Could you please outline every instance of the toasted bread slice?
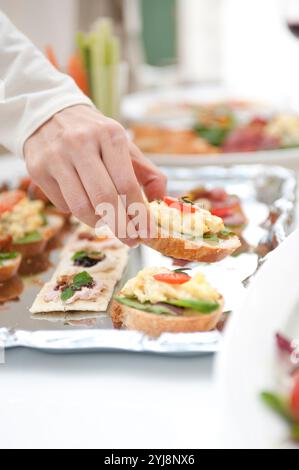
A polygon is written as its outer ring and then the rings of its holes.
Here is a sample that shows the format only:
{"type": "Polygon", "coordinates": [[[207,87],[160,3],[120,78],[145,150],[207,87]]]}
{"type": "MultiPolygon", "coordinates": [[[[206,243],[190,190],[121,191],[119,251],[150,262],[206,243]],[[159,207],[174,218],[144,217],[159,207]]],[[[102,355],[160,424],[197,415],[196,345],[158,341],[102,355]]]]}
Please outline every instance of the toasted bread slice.
{"type": "Polygon", "coordinates": [[[241,244],[239,239],[235,234],[226,239],[221,239],[217,242],[206,240],[205,239],[194,241],[178,235],[172,235],[168,237],[166,233],[159,228],[158,237],[149,239],[143,239],[142,242],[148,246],[165,255],[177,259],[181,259],[191,261],[204,262],[211,263],[219,261],[232,254],[235,250],[239,248],[241,244]]]}
{"type": "Polygon", "coordinates": [[[10,279],[16,275],[19,269],[21,262],[22,258],[20,254],[19,254],[15,257],[17,258],[9,259],[2,262],[4,263],[0,265],[0,282],[4,282],[10,279]]]}
{"type": "Polygon", "coordinates": [[[38,255],[42,253],[46,248],[48,242],[60,232],[64,224],[64,221],[62,217],[57,215],[49,215],[47,219],[48,223],[43,227],[40,228],[41,238],[37,240],[28,242],[23,242],[21,243],[17,242],[13,243],[13,250],[20,252],[23,258],[30,258],[38,255]]]}
{"type": "Polygon", "coordinates": [[[176,316],[161,314],[156,314],[138,310],[119,303],[115,298],[112,303],[110,312],[113,324],[115,328],[119,329],[123,327],[127,329],[140,331],[149,336],[155,337],[159,336],[163,333],[179,333],[181,332],[186,333],[206,331],[209,331],[215,328],[222,314],[224,304],[222,297],[219,302],[219,308],[213,312],[208,314],[204,314],[194,313],[194,315],[186,316],[176,316]]]}

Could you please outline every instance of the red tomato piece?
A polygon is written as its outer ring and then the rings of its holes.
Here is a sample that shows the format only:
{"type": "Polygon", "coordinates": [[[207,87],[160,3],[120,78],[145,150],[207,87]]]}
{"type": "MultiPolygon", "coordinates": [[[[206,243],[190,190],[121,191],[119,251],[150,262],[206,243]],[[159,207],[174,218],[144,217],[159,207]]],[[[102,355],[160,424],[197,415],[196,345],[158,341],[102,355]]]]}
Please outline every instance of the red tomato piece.
{"type": "Polygon", "coordinates": [[[172,273],[163,273],[154,275],[154,279],[158,281],[170,284],[183,284],[189,281],[191,278],[188,274],[184,273],[174,272],[172,273]]]}
{"type": "Polygon", "coordinates": [[[191,204],[185,203],[175,198],[169,197],[164,197],[163,202],[169,206],[169,207],[174,208],[183,212],[195,213],[198,209],[197,207],[191,204]]]}

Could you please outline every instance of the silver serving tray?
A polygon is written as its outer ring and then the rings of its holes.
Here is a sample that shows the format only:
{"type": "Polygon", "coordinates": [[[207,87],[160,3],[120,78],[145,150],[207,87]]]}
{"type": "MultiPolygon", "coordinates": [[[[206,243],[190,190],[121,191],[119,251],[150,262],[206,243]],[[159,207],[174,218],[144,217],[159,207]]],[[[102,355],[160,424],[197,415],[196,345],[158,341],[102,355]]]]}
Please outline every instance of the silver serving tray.
{"type": "MultiPolygon", "coordinates": [[[[226,259],[213,265],[201,264],[191,264],[193,273],[201,270],[225,297],[225,309],[234,311],[240,304],[245,291],[243,281],[254,273],[266,250],[270,250],[283,241],[292,228],[295,214],[296,180],[293,172],[283,168],[258,165],[257,166],[205,167],[189,169],[185,168],[163,168],[169,179],[169,193],[175,195],[185,193],[199,185],[216,186],[223,186],[230,192],[237,194],[242,199],[243,207],[250,221],[244,233],[245,239],[252,247],[250,252],[226,259]],[[258,248],[263,246],[262,255],[258,248]]],[[[149,338],[138,332],[113,329],[109,314],[80,313],[72,314],[30,315],[29,309],[43,282],[49,279],[54,268],[41,275],[23,279],[25,289],[19,301],[9,303],[0,308],[0,343],[4,348],[23,347],[53,352],[114,351],[121,351],[179,356],[187,356],[214,353],[218,351],[221,343],[221,333],[217,331],[203,333],[163,334],[157,339],[149,338]]],[[[129,265],[118,288],[129,278],[135,275],[137,271],[146,266],[158,265],[172,267],[173,261],[148,248],[142,246],[131,251],[129,265]]],[[[23,164],[15,159],[0,161],[0,183],[7,180],[9,175],[14,175],[10,180],[14,185],[24,172],[23,164]]],[[[54,266],[58,258],[58,252],[52,251],[51,260],[54,266]]]]}

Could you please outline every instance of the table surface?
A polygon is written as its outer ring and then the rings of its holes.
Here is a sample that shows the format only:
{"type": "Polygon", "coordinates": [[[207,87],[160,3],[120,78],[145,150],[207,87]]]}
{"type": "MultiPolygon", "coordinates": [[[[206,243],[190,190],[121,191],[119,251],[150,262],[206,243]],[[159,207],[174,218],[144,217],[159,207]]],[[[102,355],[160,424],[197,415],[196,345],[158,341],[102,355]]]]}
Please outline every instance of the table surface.
{"type": "Polygon", "coordinates": [[[110,353],[67,355],[54,355],[22,349],[17,349],[6,352],[5,363],[0,366],[0,448],[186,448],[214,448],[221,439],[218,435],[213,382],[213,356],[187,358],[167,358],[145,355],[110,353]]]}

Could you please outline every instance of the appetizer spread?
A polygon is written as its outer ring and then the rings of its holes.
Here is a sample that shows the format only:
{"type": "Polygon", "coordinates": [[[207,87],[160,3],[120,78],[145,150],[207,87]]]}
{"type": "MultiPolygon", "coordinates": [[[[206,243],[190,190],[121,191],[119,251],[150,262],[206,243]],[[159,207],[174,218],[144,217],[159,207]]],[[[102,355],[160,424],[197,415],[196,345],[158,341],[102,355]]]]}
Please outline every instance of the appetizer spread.
{"type": "MultiPolygon", "coordinates": [[[[299,118],[296,114],[288,113],[268,113],[268,117],[260,109],[256,109],[248,103],[244,103],[240,107],[237,102],[228,101],[196,105],[186,105],[180,109],[188,113],[189,121],[188,127],[176,128],[167,127],[167,117],[161,118],[163,125],[153,124],[135,124],[131,129],[134,141],[144,152],[166,154],[215,154],[233,152],[243,152],[295,147],[299,146],[299,118]]],[[[173,112],[169,117],[170,123],[173,118],[173,112]]]]}
{"type": "Polygon", "coordinates": [[[146,268],[139,272],[136,277],[128,281],[114,299],[111,309],[112,322],[116,328],[124,327],[128,329],[135,329],[151,336],[158,336],[165,332],[186,332],[207,331],[215,328],[222,314],[223,308],[223,298],[207,281],[201,273],[196,274],[193,278],[185,272],[180,270],[172,271],[166,268],[153,267],[155,268],[146,268]]]}
{"type": "Polygon", "coordinates": [[[0,237],[11,237],[13,249],[17,252],[21,253],[24,258],[34,256],[40,253],[45,249],[48,242],[54,236],[61,230],[64,223],[63,219],[57,215],[47,215],[44,209],[44,203],[39,200],[33,201],[29,200],[25,192],[18,190],[8,191],[0,193],[0,237]]]}
{"type": "Polygon", "coordinates": [[[191,191],[187,196],[193,203],[210,211],[212,215],[217,216],[222,218],[223,222],[227,228],[235,233],[240,234],[246,226],[247,222],[247,219],[242,208],[241,202],[239,196],[228,194],[225,189],[218,187],[212,189],[208,189],[204,187],[198,187],[191,191]]]}
{"type": "Polygon", "coordinates": [[[298,350],[290,340],[279,334],[277,334],[276,339],[279,356],[279,361],[282,366],[284,376],[282,383],[281,390],[277,392],[272,392],[266,391],[261,394],[261,397],[265,404],[282,418],[290,428],[290,439],[299,444],[299,357],[298,350]]]}
{"type": "Polygon", "coordinates": [[[101,229],[97,235],[93,229],[80,224],[62,252],[60,261],[50,282],[45,284],[38,295],[30,310],[31,314],[53,312],[91,311],[98,312],[105,312],[111,299],[116,283],[121,277],[128,261],[128,248],[115,238],[107,228],[101,229]]]}
{"type": "Polygon", "coordinates": [[[166,197],[162,200],[157,200],[149,203],[149,208],[154,218],[157,228],[157,232],[156,237],[143,240],[144,243],[165,255],[174,258],[193,261],[204,262],[214,262],[219,261],[232,253],[240,246],[240,242],[237,236],[225,227],[222,219],[196,204],[194,204],[192,200],[184,198],[178,199],[166,197]]]}

